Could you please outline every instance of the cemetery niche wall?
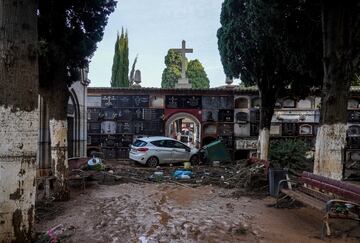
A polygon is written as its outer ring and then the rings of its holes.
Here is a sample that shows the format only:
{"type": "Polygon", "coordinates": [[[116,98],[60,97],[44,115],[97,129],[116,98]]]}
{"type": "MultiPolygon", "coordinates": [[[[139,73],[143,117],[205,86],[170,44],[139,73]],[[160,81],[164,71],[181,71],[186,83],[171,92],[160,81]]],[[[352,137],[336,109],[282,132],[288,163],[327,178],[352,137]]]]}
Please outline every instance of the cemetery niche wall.
{"type": "MultiPolygon", "coordinates": [[[[191,146],[200,147],[218,139],[222,140],[235,159],[245,159],[255,155],[259,130],[260,112],[260,99],[256,88],[238,88],[186,89],[134,88],[88,88],[87,108],[88,114],[88,153],[95,150],[104,152],[106,158],[128,158],[129,145],[139,136],[152,136],[156,135],[173,137],[191,146]]],[[[270,131],[271,139],[295,138],[304,140],[314,149],[320,114],[319,110],[320,104],[320,97],[308,97],[302,100],[296,100],[286,97],[277,101],[270,131]]],[[[360,177],[360,90],[353,89],[349,98],[348,111],[348,123],[347,146],[344,152],[344,179],[356,176],[360,177]]]]}

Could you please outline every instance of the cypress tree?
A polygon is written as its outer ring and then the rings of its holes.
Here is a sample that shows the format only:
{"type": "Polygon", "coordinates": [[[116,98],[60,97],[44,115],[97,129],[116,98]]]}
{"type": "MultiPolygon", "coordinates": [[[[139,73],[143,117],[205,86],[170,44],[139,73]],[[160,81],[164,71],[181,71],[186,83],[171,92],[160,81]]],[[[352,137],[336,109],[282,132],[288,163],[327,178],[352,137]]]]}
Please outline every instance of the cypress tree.
{"type": "Polygon", "coordinates": [[[117,33],[117,37],[116,39],[114,55],[113,60],[112,72],[111,81],[111,87],[117,87],[116,78],[117,73],[119,68],[119,33],[117,33]]]}
{"type": "Polygon", "coordinates": [[[114,87],[129,87],[129,81],[128,77],[129,67],[129,60],[128,56],[129,52],[128,47],[128,36],[127,31],[125,34],[123,28],[121,34],[121,36],[117,35],[117,39],[115,45],[115,50],[112,69],[111,86],[114,87]]]}

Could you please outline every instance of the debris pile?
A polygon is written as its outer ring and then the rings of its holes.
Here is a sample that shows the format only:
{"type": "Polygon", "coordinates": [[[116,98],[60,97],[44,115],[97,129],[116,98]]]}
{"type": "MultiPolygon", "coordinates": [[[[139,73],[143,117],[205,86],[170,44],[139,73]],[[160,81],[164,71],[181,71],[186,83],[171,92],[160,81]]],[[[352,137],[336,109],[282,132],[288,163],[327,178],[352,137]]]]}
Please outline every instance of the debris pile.
{"type": "Polygon", "coordinates": [[[214,185],[231,189],[241,189],[244,191],[261,192],[267,190],[267,174],[269,163],[265,161],[251,159],[251,160],[244,160],[233,163],[210,165],[196,165],[186,168],[186,169],[182,166],[165,165],[157,168],[150,168],[142,166],[133,165],[115,164],[107,165],[106,171],[101,173],[104,177],[103,182],[106,178],[115,177],[114,183],[126,183],[130,182],[135,183],[158,183],[171,182],[176,184],[180,183],[188,186],[195,187],[203,185],[214,185]],[[112,174],[107,173],[108,170],[113,171],[112,174]]]}

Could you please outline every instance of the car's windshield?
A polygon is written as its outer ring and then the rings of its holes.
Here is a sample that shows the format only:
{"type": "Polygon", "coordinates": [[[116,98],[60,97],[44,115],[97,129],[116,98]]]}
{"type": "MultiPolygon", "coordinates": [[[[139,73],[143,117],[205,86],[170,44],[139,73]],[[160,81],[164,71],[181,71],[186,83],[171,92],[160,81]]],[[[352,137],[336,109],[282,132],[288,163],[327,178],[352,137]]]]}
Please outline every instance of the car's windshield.
{"type": "Polygon", "coordinates": [[[133,144],[133,146],[138,147],[143,147],[148,144],[147,143],[147,142],[140,140],[136,140],[133,144]]]}

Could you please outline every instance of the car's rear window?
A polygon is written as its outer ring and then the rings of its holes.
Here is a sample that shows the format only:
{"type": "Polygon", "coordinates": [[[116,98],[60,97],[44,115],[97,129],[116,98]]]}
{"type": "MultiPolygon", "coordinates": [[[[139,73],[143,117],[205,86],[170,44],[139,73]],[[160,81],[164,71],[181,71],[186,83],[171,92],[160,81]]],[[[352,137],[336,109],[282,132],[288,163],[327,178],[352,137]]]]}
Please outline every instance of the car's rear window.
{"type": "Polygon", "coordinates": [[[143,147],[147,145],[147,142],[140,140],[136,140],[133,144],[133,146],[138,147],[143,147]]]}
{"type": "Polygon", "coordinates": [[[165,144],[166,140],[159,140],[155,141],[153,141],[150,143],[158,147],[166,147],[165,144]]]}

